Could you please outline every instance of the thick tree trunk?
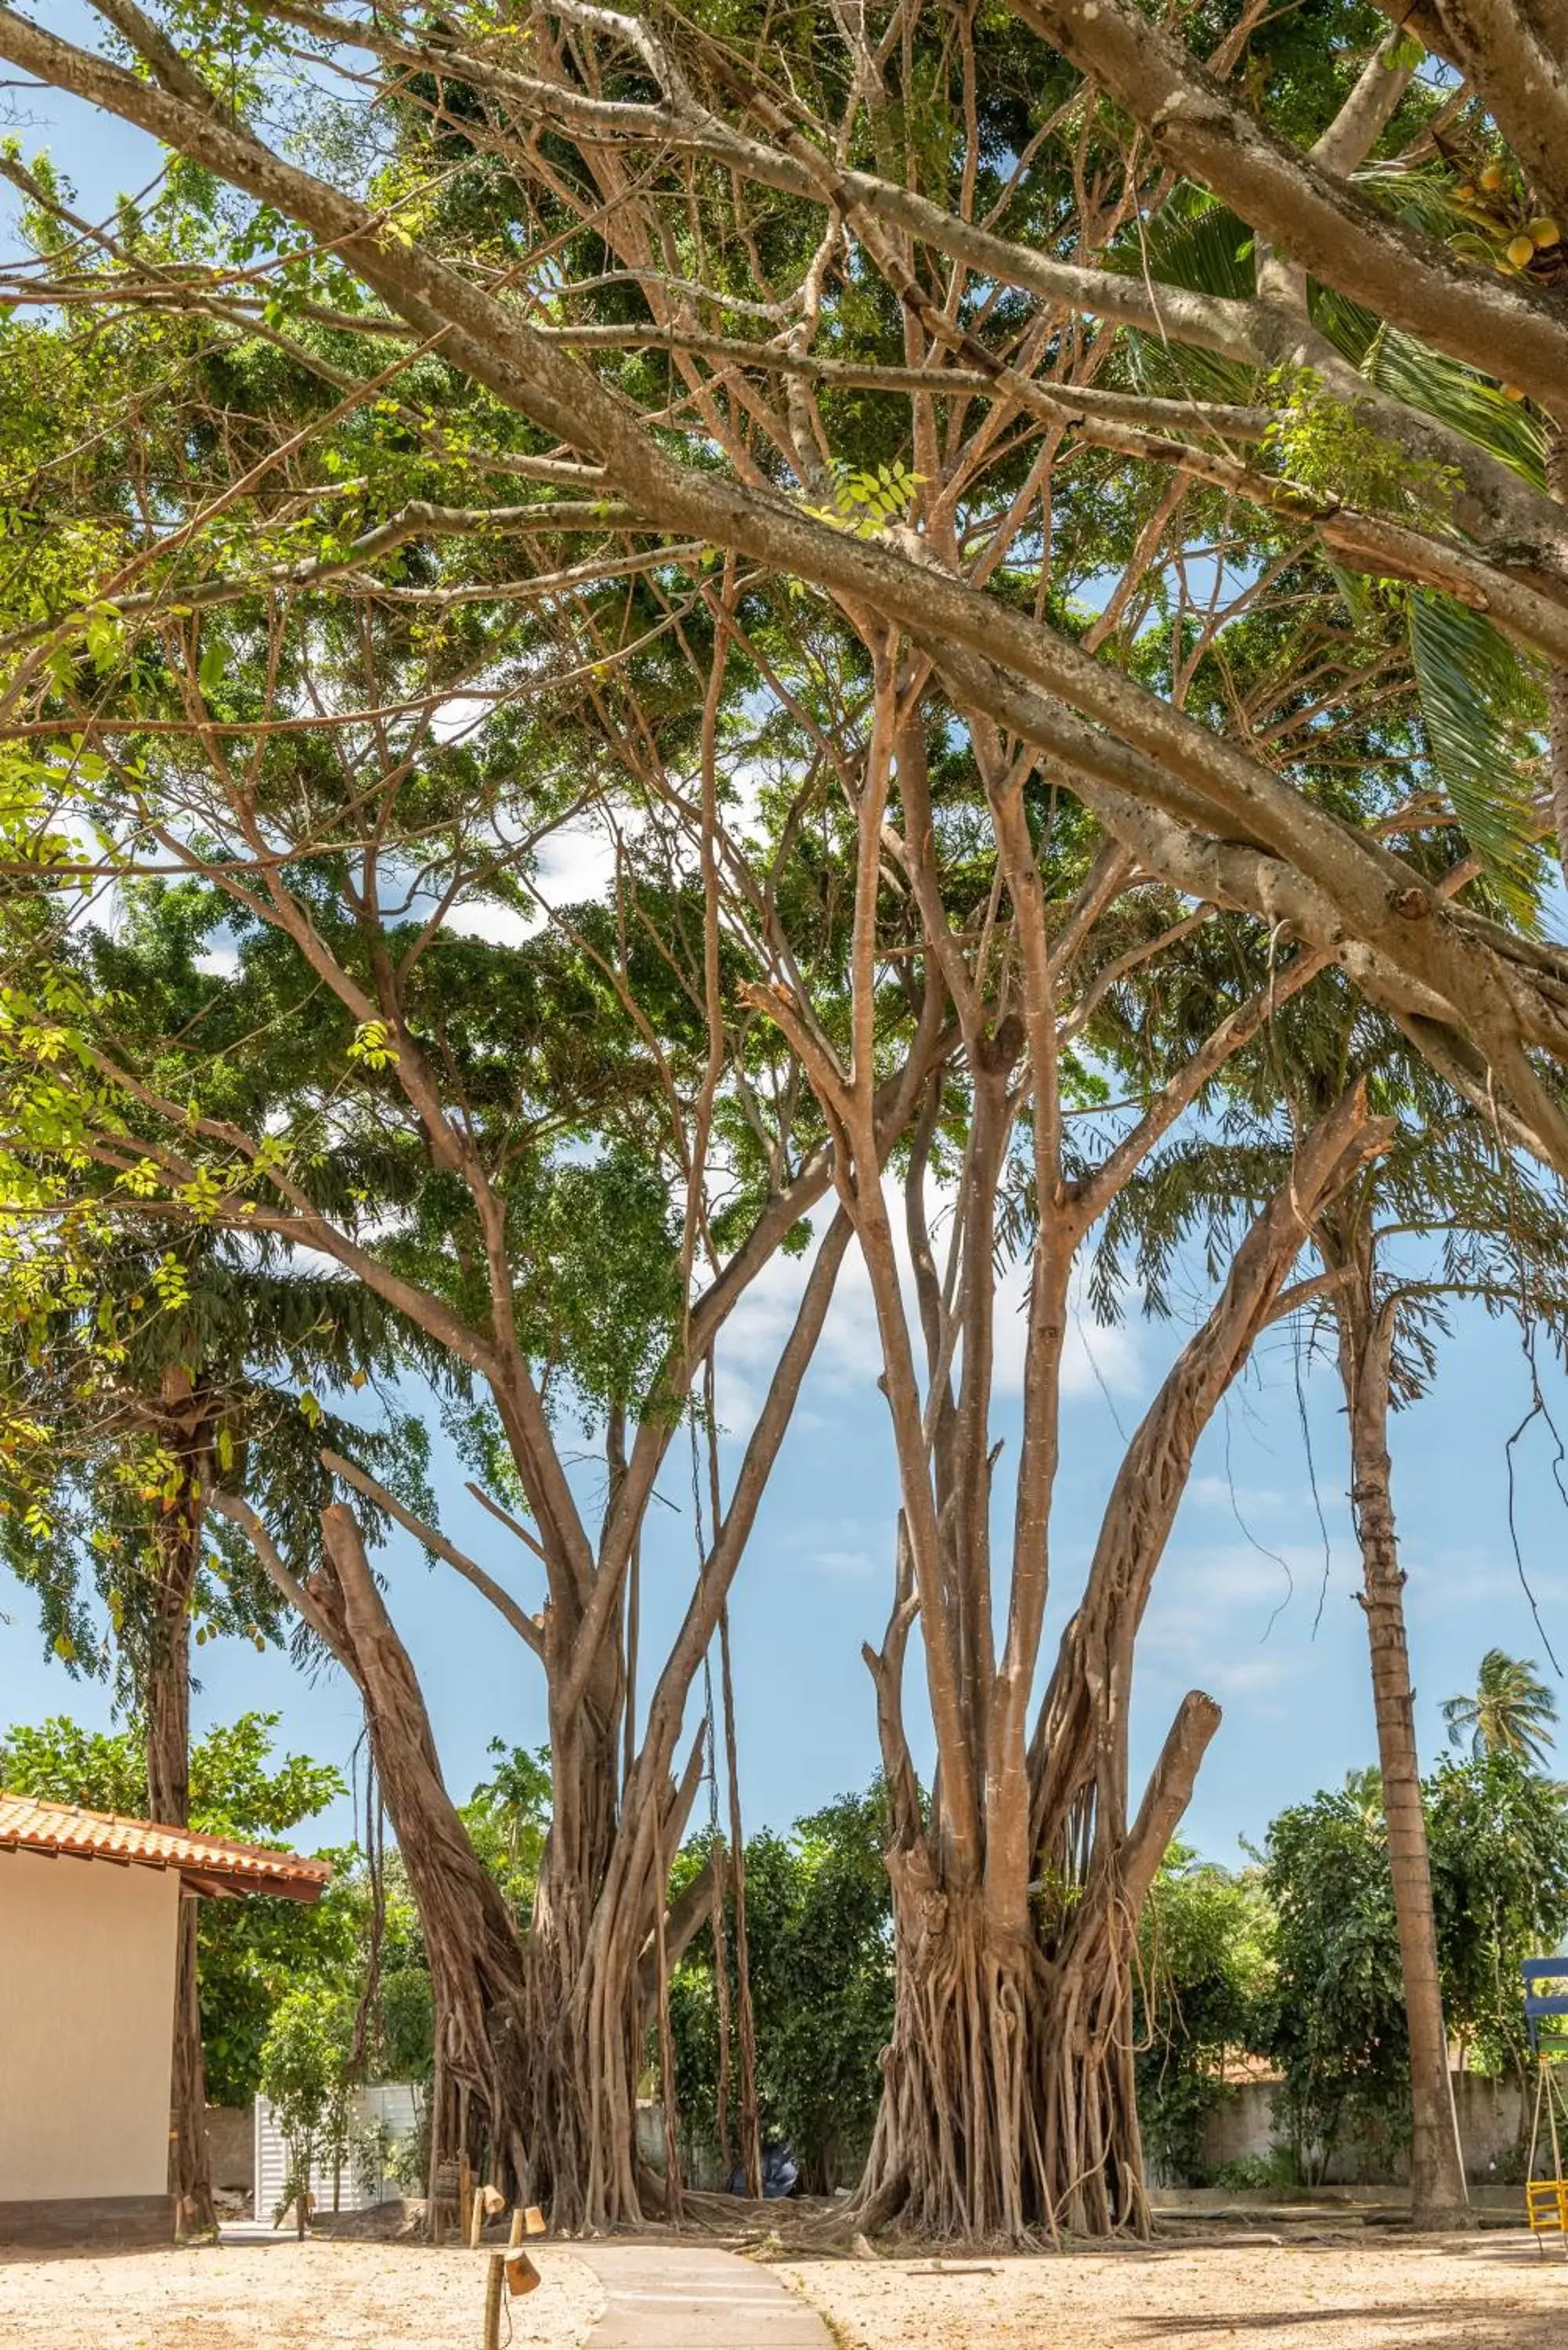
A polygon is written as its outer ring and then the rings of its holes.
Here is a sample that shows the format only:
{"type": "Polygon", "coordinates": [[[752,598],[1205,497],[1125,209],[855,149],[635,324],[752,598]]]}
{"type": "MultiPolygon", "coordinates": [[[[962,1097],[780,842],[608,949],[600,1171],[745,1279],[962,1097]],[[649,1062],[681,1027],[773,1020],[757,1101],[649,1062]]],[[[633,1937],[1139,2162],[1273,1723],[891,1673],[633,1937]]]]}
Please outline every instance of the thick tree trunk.
{"type": "Polygon", "coordinates": [[[1388,1139],[1387,1125],[1368,1119],[1360,1088],[1352,1088],[1302,1141],[1287,1180],[1238,1248],[1225,1287],[1140,1422],[1110,1497],[1081,1605],[1065,1633],[1018,1788],[1025,1816],[992,1847],[1027,1856],[1018,1903],[997,1900],[989,1851],[984,1877],[964,1877],[941,1834],[940,1785],[929,1830],[909,1794],[898,1695],[915,1584],[901,1539],[898,1596],[882,1655],[871,1657],[886,1772],[894,1798],[892,1877],[898,1971],[894,2037],[884,2055],[884,2092],[868,2166],[852,2210],[864,2228],[894,2223],[929,2235],[1025,2241],[1041,2235],[1147,2232],[1149,2224],[1134,2083],[1133,1984],[1138,1915],[1220,1717],[1213,1701],[1197,1690],[1185,1699],[1136,1815],[1128,1804],[1128,1729],[1135,1638],[1203,1430],[1281,1303],[1284,1281],[1320,1210],[1388,1139]]]}
{"type": "MultiPolygon", "coordinates": [[[[649,1988],[644,1967],[659,1883],[650,1806],[631,1825],[616,1816],[618,1712],[589,1698],[567,1722],[552,1716],[554,1813],[530,1928],[524,1935],[478,1859],[442,1779],[428,1714],[411,1662],[382,1603],[352,1513],[337,1503],[322,1513],[326,1562],[306,1586],[296,1582],[247,1505],[219,1495],[213,1505],[245,1526],[270,1575],[352,1677],[362,1696],[378,1779],[409,1877],[431,1972],[441,2098],[432,2101],[432,2166],[464,2154],[513,2199],[541,2204],[562,2232],[634,2222],[643,2216],[635,2145],[636,2087],[645,2043],[649,1988]]],[[[675,1787],[666,1778],[659,1819],[659,1850],[678,1845],[700,1781],[701,1747],[675,1787]]],[[[678,1953],[703,1915],[706,1884],[670,1920],[670,1949],[678,1953]]]]}
{"type": "Polygon", "coordinates": [[[1138,1914],[1220,1716],[1211,1700],[1194,1691],[1180,1709],[1136,1820],[1106,1865],[1090,1863],[1069,1898],[1043,1879],[1036,1887],[1036,1930],[1012,1938],[999,1935],[981,1898],[956,1898],[940,1888],[924,1843],[889,1855],[898,1951],[894,2037],[883,2058],[885,2088],[867,2167],[853,2210],[867,2229],[897,2222],[913,2234],[1020,2242],[1034,2237],[1149,2232],[1135,2083],[1132,1984],[1138,1914]]]}
{"type": "MultiPolygon", "coordinates": [[[[179,1828],[190,1825],[190,1654],[191,1612],[199,1560],[204,1503],[202,1451],[195,1444],[183,1452],[182,1493],[159,1520],[152,1537],[157,1565],[142,1692],[150,1817],[179,1828]]],[[[181,2234],[206,2233],[217,2226],[205,2119],[205,2082],[198,1982],[198,1898],[187,1894],[180,1903],[171,2075],[169,2186],[181,2234]]]]}
{"type": "Polygon", "coordinates": [[[1387,1304],[1378,1307],[1359,1261],[1355,1284],[1336,1301],[1341,1367],[1350,1428],[1353,1474],[1352,1497],[1363,1565],[1362,1604],[1366,1619],[1390,1868],[1400,1950],[1410,2057],[1412,2219],[1417,2227],[1430,2229],[1465,2226],[1470,2215],[1453,2095],[1443,2010],[1403,1598],[1405,1576],[1398,1562],[1387,1438],[1393,1317],[1387,1304]]]}
{"type": "MultiPolygon", "coordinates": [[[[526,2168],[529,2052],[524,2024],[525,1984],[521,1939],[498,1888],[481,1866],[443,1783],[429,1718],[414,1671],[371,1575],[358,1526],[347,1507],[334,1503],[321,1516],[327,1560],[299,1596],[300,1607],[357,1682],[362,1696],[375,1767],[421,1921],[431,1971],[440,2064],[452,2103],[485,2116],[495,2175],[522,2179],[526,2168]]],[[[478,2148],[442,2144],[438,2154],[454,2157],[478,2148]]]]}
{"type": "Polygon", "coordinates": [[[937,1888],[917,1851],[894,1868],[898,1988],[893,2038],[883,2057],[885,2085],[867,2168],[852,2209],[866,2230],[893,2224],[919,2237],[1019,2242],[1057,2235],[1063,2227],[1088,2235],[1147,2227],[1133,2074],[1125,1921],[1115,1900],[1096,1906],[1096,1962],[1053,1966],[1031,1936],[999,1939],[981,1898],[954,1898],[937,1888]]]}
{"type": "MultiPolygon", "coordinates": [[[[552,1748],[554,1784],[566,1794],[547,1838],[529,1932],[524,1939],[525,2013],[531,2075],[524,2187],[563,2230],[634,2223],[643,2215],[636,2167],[636,2091],[645,2047],[646,2010],[639,1991],[639,1964],[649,1938],[658,1883],[652,1842],[635,1868],[618,1867],[623,1847],[617,1800],[618,1720],[588,1705],[552,1748]]],[[[661,1849],[673,1850],[670,1831],[673,1807],[667,1807],[661,1849]]]]}
{"type": "MultiPolygon", "coordinates": [[[[701,1777],[701,1739],[677,1781],[674,1760],[691,1681],[710,1644],[826,1313],[851,1231],[841,1213],[825,1234],[721,1521],[668,1658],[646,1704],[643,1738],[622,1783],[621,1734],[628,1693],[622,1577],[603,1564],[566,1559],[542,1616],[528,1617],[498,1585],[373,1481],[330,1453],[325,1461],[481,1587],[545,1665],[549,1704],[553,1808],[530,1928],[524,1936],[479,1861],[443,1783],[429,1717],[412,1665],[378,1590],[352,1512],[335,1503],[321,1513],[325,1563],[306,1585],[292,1574],[254,1509],[234,1496],[214,1492],[210,1506],[244,1529],[268,1577],[355,1680],[363,1700],[378,1780],[408,1873],[431,1970],[441,2097],[434,2101],[434,2153],[483,2158],[496,2184],[545,2207],[563,2231],[636,2222],[662,2190],[635,2155],[636,2090],[649,2021],[649,1952],[668,1894],[659,1857],[678,1849],[701,1777]],[[442,2138],[455,2114],[462,2147],[442,2138]]],[[[677,1955],[711,1899],[711,1878],[676,1906],[667,1927],[668,1949],[677,1955]]]]}

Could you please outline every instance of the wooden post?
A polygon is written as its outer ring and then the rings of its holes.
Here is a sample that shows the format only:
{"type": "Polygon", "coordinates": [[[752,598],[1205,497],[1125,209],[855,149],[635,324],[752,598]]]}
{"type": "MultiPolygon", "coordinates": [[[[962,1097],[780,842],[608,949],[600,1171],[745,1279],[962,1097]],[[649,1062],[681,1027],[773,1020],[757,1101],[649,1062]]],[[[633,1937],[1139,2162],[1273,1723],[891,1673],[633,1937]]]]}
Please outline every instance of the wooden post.
{"type": "Polygon", "coordinates": [[[522,2243],[524,2230],[524,2214],[521,2205],[513,2208],[508,2241],[509,2248],[514,2249],[522,2243]]]}
{"type": "Polygon", "coordinates": [[[487,2271],[483,2328],[483,2350],[500,2350],[500,2327],[505,2265],[504,2256],[498,2252],[491,2255],[487,2263],[487,2271]]]}
{"type": "Polygon", "coordinates": [[[484,2191],[481,2189],[475,2189],[472,2196],[467,2220],[467,2243],[471,2249],[479,2249],[482,2243],[485,2212],[484,2191]]]}

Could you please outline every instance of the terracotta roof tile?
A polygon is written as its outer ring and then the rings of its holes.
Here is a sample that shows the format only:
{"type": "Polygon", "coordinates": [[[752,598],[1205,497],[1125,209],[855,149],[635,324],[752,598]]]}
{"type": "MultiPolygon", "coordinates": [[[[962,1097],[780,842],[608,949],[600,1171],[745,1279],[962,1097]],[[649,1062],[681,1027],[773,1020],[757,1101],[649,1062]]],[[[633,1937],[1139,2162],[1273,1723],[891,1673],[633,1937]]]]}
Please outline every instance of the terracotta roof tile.
{"type": "Polygon", "coordinates": [[[306,1900],[315,1900],[331,1877],[330,1864],[289,1853],[0,1791],[0,1849],[25,1850],[49,1856],[105,1859],[115,1863],[176,1869],[193,1889],[223,1894],[250,1891],[306,1900]]]}

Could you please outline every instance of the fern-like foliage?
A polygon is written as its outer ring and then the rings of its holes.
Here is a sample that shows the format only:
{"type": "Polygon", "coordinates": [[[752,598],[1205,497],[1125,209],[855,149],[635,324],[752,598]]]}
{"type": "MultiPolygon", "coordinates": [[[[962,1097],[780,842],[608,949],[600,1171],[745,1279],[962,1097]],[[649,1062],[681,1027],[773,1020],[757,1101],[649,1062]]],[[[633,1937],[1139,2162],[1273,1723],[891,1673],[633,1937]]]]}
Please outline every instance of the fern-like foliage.
{"type": "Polygon", "coordinates": [[[1517,650],[1484,616],[1441,594],[1423,589],[1411,594],[1408,606],[1412,661],[1432,772],[1512,918],[1528,931],[1537,930],[1545,870],[1534,830],[1532,770],[1546,713],[1542,681],[1517,650]]]}

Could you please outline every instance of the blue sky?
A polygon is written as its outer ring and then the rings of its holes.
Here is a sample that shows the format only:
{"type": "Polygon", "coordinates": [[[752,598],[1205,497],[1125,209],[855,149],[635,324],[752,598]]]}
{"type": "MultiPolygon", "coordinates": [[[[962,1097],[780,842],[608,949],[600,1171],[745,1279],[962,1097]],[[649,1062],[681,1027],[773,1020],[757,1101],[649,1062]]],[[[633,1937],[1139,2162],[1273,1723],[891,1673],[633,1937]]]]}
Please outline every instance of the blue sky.
{"type": "MultiPolygon", "coordinates": [[[[1186,1833],[1214,1858],[1236,1859],[1238,1835],[1259,1838],[1272,1814],[1374,1757],[1366,1644],[1345,1493],[1344,1431],[1334,1379],[1322,1365],[1298,1372],[1291,1333],[1272,1333],[1204,1443],[1140,1642],[1134,1773],[1147,1766],[1184,1690],[1203,1685],[1221,1701],[1225,1719],[1205,1765],[1186,1833]],[[1327,1535],[1327,1561],[1306,1461],[1309,1438],[1327,1535]]],[[[888,1605],[896,1485],[866,1287],[852,1265],[766,1500],[732,1604],[744,1794],[752,1822],[781,1825],[867,1777],[877,1763],[871,1692],[858,1645],[879,1638],[888,1605]]],[[[1423,1752],[1429,1762],[1442,1747],[1439,1700],[1472,1681],[1480,1655],[1491,1644],[1547,1662],[1510,1548],[1505,1440],[1529,1408],[1529,1378],[1513,1329],[1469,1309],[1458,1315],[1432,1395],[1396,1421],[1395,1463],[1423,1752]]],[[[544,1732],[537,1668],[475,1593],[400,1541],[388,1555],[391,1603],[423,1678],[450,1782],[462,1794],[482,1776],[490,1736],[536,1743],[544,1732]]],[[[1074,1350],[1054,1549],[1053,1640],[1078,1585],[1122,1446],[1185,1331],[1133,1320],[1118,1331],[1082,1330],[1074,1350]]],[[[356,1703],[337,1673],[306,1683],[279,1657],[236,1647],[202,1652],[197,1728],[251,1706],[278,1711],[290,1746],[346,1762],[359,1731],[356,1703]]],[[[28,150],[49,144],[90,209],[151,177],[157,160],[145,141],[67,100],[8,92],[0,108],[28,150]]],[[[1568,1656],[1568,1511],[1553,1485],[1549,1432],[1538,1425],[1520,1448],[1518,1523],[1525,1563],[1558,1652],[1568,1656]]],[[[63,1711],[106,1722],[107,1695],[44,1658],[26,1595],[0,1578],[0,1724],[63,1711]]],[[[720,1395],[731,1463],[798,1269],[782,1267],[740,1317],[723,1349],[720,1395]]],[[[651,1520],[646,1573],[649,1617],[669,1619],[686,1589],[692,1536],[684,1460],[672,1463],[651,1520]]],[[[530,1563],[462,1492],[462,1473],[437,1438],[435,1472],[447,1530],[526,1598],[537,1591],[530,1563]]],[[[55,0],[34,13],[68,36],[88,21],[79,0],[55,0]]],[[[1014,1432],[1005,1398],[998,1430],[1011,1440],[998,1476],[1005,1486],[1014,1432]]],[[[1542,1366],[1550,1399],[1568,1413],[1561,1375],[1542,1366]]]]}
{"type": "MultiPolygon", "coordinates": [[[[61,92],[23,87],[7,72],[7,86],[0,89],[0,130],[20,139],[25,160],[47,148],[57,164],[69,172],[84,204],[101,213],[121,191],[133,191],[147,182],[159,168],[160,150],[133,129],[61,92]]],[[[47,0],[47,5],[25,5],[22,12],[61,38],[98,47],[102,23],[81,0],[47,0]]],[[[8,188],[0,196],[0,221],[11,217],[12,194],[8,188]]]]}

